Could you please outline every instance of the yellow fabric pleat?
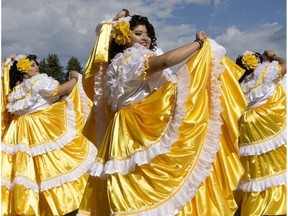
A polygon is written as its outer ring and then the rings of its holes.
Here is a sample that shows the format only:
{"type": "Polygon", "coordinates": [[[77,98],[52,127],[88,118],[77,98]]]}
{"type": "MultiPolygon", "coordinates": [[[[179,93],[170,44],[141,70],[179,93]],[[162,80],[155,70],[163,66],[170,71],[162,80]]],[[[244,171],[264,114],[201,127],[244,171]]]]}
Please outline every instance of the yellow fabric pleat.
{"type": "Polygon", "coordinates": [[[212,165],[212,170],[206,181],[201,184],[196,195],[188,204],[184,206],[182,210],[179,214],[179,216],[201,216],[203,215],[224,216],[234,215],[234,214],[238,207],[234,199],[233,193],[244,171],[243,167],[239,160],[238,149],[238,141],[239,131],[237,122],[247,105],[247,102],[243,93],[241,87],[238,83],[238,79],[244,71],[235,64],[232,60],[225,56],[222,63],[225,68],[225,72],[219,77],[223,84],[221,88],[222,94],[222,98],[221,98],[223,111],[221,115],[223,121],[220,148],[216,156],[216,160],[212,165]]]}
{"type": "Polygon", "coordinates": [[[2,138],[8,128],[11,121],[13,117],[13,115],[9,113],[6,109],[7,101],[7,97],[11,91],[10,92],[9,81],[9,76],[10,64],[6,64],[2,69],[1,86],[1,138],[2,138]]]}
{"type": "MultiPolygon", "coordinates": [[[[283,132],[286,127],[286,94],[284,86],[278,83],[276,86],[274,95],[263,104],[245,111],[239,122],[240,124],[240,138],[239,136],[240,146],[254,146],[261,145],[261,143],[269,141],[278,136],[283,132]]],[[[252,215],[285,215],[287,208],[286,185],[280,185],[278,186],[273,186],[261,191],[254,191],[246,192],[240,189],[235,192],[235,195],[239,204],[241,212],[241,216],[252,215]]],[[[286,144],[284,143],[279,147],[267,152],[257,155],[240,156],[241,161],[245,170],[244,174],[242,177],[241,181],[246,182],[253,182],[264,181],[270,178],[275,178],[286,173],[287,153],[286,144]]]]}
{"type": "Polygon", "coordinates": [[[275,176],[282,174],[286,172],[286,145],[282,145],[282,146],[276,149],[260,155],[244,156],[241,157],[241,161],[245,169],[245,173],[242,178],[243,181],[247,181],[254,180],[252,181],[262,180],[266,177],[270,177],[275,176]]]}
{"type": "Polygon", "coordinates": [[[169,83],[160,90],[155,92],[149,97],[142,102],[131,107],[123,109],[116,113],[108,128],[104,139],[98,152],[98,156],[104,160],[121,160],[129,158],[137,152],[144,151],[156,142],[164,131],[170,116],[173,110],[173,104],[175,101],[175,84],[169,83]],[[143,143],[148,143],[147,145],[143,145],[143,143]]]}
{"type": "MultiPolygon", "coordinates": [[[[160,206],[171,199],[181,188],[186,182],[188,177],[194,170],[198,162],[201,151],[204,145],[207,132],[207,126],[210,115],[210,72],[212,67],[210,46],[206,42],[202,49],[189,60],[185,66],[189,72],[190,80],[188,88],[189,94],[185,104],[186,111],[179,129],[179,138],[173,144],[169,152],[159,155],[152,159],[150,163],[135,167],[135,170],[125,176],[118,173],[110,174],[107,179],[101,179],[97,177],[89,176],[88,184],[81,203],[79,213],[85,215],[130,215],[143,212],[160,206]]],[[[221,128],[222,132],[220,139],[220,148],[212,165],[210,174],[200,186],[198,192],[191,201],[180,210],[179,215],[229,215],[233,215],[237,208],[232,192],[236,187],[244,171],[239,159],[237,146],[239,133],[237,123],[247,104],[237,79],[243,71],[225,56],[222,64],[226,69],[219,79],[223,82],[221,89],[222,94],[221,98],[222,108],[221,118],[224,123],[221,128]]],[[[158,91],[152,93],[140,103],[124,108],[117,112],[111,121],[99,150],[97,162],[104,163],[110,160],[122,160],[131,158],[136,152],[143,151],[153,145],[157,138],[161,140],[170,116],[173,115],[177,90],[177,84],[168,82],[158,91]]]]}
{"type": "Polygon", "coordinates": [[[253,215],[286,215],[287,201],[286,191],[287,191],[286,185],[282,185],[280,186],[270,187],[264,191],[256,192],[251,192],[237,191],[237,196],[240,196],[242,200],[241,201],[241,216],[253,215]]]}
{"type": "MultiPolygon", "coordinates": [[[[82,84],[83,82],[83,88],[88,98],[92,101],[94,100],[94,88],[95,76],[99,71],[102,67],[104,71],[108,64],[108,49],[110,41],[110,37],[112,28],[112,22],[108,22],[101,24],[102,26],[99,34],[96,38],[96,40],[91,53],[83,71],[82,84]]],[[[95,107],[93,104],[91,111],[84,128],[83,129],[83,133],[87,139],[91,142],[95,144],[97,143],[97,133],[91,133],[91,131],[97,131],[100,126],[96,124],[94,116],[95,112],[95,107]]]]}
{"type": "Polygon", "coordinates": [[[94,75],[99,71],[100,67],[100,63],[106,63],[107,65],[108,59],[108,49],[110,41],[110,37],[112,28],[112,22],[110,23],[107,22],[102,24],[101,32],[100,32],[99,36],[97,36],[93,49],[87,62],[83,71],[84,71],[82,81],[84,90],[86,94],[91,101],[93,101],[94,91],[94,75]]]}
{"type": "MultiPolygon", "coordinates": [[[[88,140],[81,134],[85,121],[83,106],[78,86],[75,86],[68,98],[74,104],[74,109],[69,111],[74,113],[75,117],[75,129],[75,138],[72,133],[68,138],[69,142],[65,141],[64,146],[51,151],[41,152],[35,155],[30,155],[24,151],[18,150],[11,154],[2,150],[1,157],[1,175],[2,179],[12,184],[10,191],[6,187],[2,185],[2,202],[1,209],[2,215],[37,215],[41,216],[56,215],[63,215],[78,209],[87,181],[88,176],[86,170],[82,170],[79,178],[71,177],[74,180],[61,182],[56,185],[47,186],[51,189],[46,189],[39,191],[43,182],[48,182],[60,177],[72,175],[75,170],[87,162],[87,158],[91,156],[92,150],[88,140]],[[27,185],[33,185],[33,188],[27,185]],[[17,178],[17,182],[13,181],[17,178]]],[[[27,147],[27,149],[36,148],[42,145],[49,145],[62,138],[67,132],[68,125],[67,124],[67,108],[68,104],[66,100],[61,100],[38,112],[19,116],[15,116],[12,121],[10,126],[2,140],[2,145],[12,148],[20,144],[27,147]]]]}
{"type": "Polygon", "coordinates": [[[264,104],[260,106],[250,109],[245,112],[241,118],[240,125],[240,129],[241,135],[239,139],[240,145],[241,146],[257,144],[268,140],[273,138],[283,131],[286,126],[286,95],[284,87],[282,85],[278,84],[275,89],[275,94],[264,104]],[[253,124],[250,123],[253,122],[253,124]]]}

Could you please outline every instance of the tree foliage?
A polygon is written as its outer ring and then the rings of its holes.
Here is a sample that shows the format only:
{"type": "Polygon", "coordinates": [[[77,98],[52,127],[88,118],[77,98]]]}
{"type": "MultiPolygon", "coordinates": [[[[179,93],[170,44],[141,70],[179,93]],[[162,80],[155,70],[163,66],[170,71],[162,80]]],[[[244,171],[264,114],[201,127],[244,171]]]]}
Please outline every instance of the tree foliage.
{"type": "Polygon", "coordinates": [[[76,57],[71,57],[68,62],[65,68],[66,70],[66,72],[64,72],[63,67],[60,62],[59,58],[57,54],[49,54],[47,58],[42,59],[39,63],[40,65],[40,69],[41,73],[46,73],[47,75],[52,77],[59,81],[61,83],[65,82],[67,79],[68,81],[69,73],[71,70],[75,70],[79,72],[80,73],[82,73],[82,69],[81,65],[79,61],[76,57]]]}
{"type": "Polygon", "coordinates": [[[53,77],[61,83],[65,82],[65,76],[63,70],[63,66],[61,66],[59,58],[56,54],[49,54],[46,60],[46,67],[45,69],[48,76],[52,76],[53,77]]]}
{"type": "Polygon", "coordinates": [[[39,63],[40,67],[40,72],[42,73],[46,73],[47,63],[46,64],[46,59],[42,59],[39,63]]]}
{"type": "Polygon", "coordinates": [[[69,60],[66,67],[66,71],[68,72],[72,70],[75,70],[79,72],[80,73],[82,73],[82,69],[81,65],[79,61],[76,57],[72,56],[69,60]]]}
{"type": "Polygon", "coordinates": [[[82,69],[81,65],[79,61],[76,57],[72,56],[68,61],[66,68],[66,79],[70,78],[69,77],[69,72],[73,70],[78,71],[80,73],[82,73],[82,69]]]}

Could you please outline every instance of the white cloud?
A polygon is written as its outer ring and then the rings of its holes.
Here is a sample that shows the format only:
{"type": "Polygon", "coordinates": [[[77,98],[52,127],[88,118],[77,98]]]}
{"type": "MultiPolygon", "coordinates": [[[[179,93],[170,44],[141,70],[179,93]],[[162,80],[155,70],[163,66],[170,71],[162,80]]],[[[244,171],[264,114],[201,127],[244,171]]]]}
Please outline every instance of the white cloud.
{"type": "MultiPolygon", "coordinates": [[[[171,50],[188,43],[194,41],[196,32],[196,28],[194,25],[190,25],[184,24],[178,26],[168,25],[166,24],[161,27],[161,32],[157,32],[158,42],[158,46],[162,48],[165,52],[171,50]]],[[[160,26],[156,26],[156,29],[160,29],[160,26]]]]}
{"type": "Polygon", "coordinates": [[[265,50],[274,50],[279,56],[286,57],[286,33],[283,29],[282,26],[277,23],[265,23],[267,24],[257,25],[241,31],[240,29],[235,26],[232,26],[226,29],[224,33],[216,38],[215,39],[217,42],[225,47],[227,51],[227,55],[234,61],[240,53],[241,54],[246,50],[258,52],[262,52],[265,50]]]}
{"type": "Polygon", "coordinates": [[[79,1],[75,0],[52,0],[48,1],[42,0],[26,0],[25,3],[20,5],[18,1],[10,1],[6,0],[2,2],[2,46],[1,53],[3,58],[13,53],[33,53],[38,55],[39,59],[47,57],[49,53],[56,53],[62,60],[64,65],[71,56],[77,57],[84,66],[90,54],[95,38],[95,27],[99,22],[112,18],[123,8],[128,8],[131,12],[148,16],[153,24],[161,29],[161,34],[158,35],[160,39],[162,34],[164,39],[162,43],[167,44],[167,48],[173,47],[171,42],[177,41],[176,35],[173,37],[173,30],[181,31],[185,32],[183,26],[177,27],[172,27],[163,22],[163,25],[166,31],[162,31],[162,27],[158,24],[161,20],[172,16],[174,8],[185,3],[191,3],[206,4],[210,2],[209,0],[203,1],[198,0],[182,1],[174,0],[138,1],[132,0],[108,2],[103,0],[98,1],[88,0],[79,1]],[[170,40],[162,33],[169,32],[170,40]]]}
{"type": "MultiPolygon", "coordinates": [[[[175,25],[168,20],[174,19],[174,13],[175,9],[184,8],[189,4],[199,4],[213,7],[222,8],[226,5],[229,0],[138,0],[112,1],[106,0],[48,0],[26,0],[21,6],[18,1],[2,0],[2,45],[1,53],[3,58],[13,53],[33,53],[38,55],[39,59],[47,57],[49,53],[54,53],[59,56],[64,67],[69,58],[73,56],[78,58],[82,65],[84,67],[92,49],[95,38],[95,27],[100,22],[114,17],[119,10],[126,8],[135,13],[147,16],[151,22],[155,27],[158,40],[158,45],[165,51],[171,50],[194,40],[197,29],[197,26],[190,24],[175,25]],[[219,5],[224,5],[223,7],[219,7],[219,5]]],[[[260,26],[256,26],[252,29],[241,29],[236,26],[229,27],[223,34],[215,39],[227,49],[227,54],[233,58],[243,51],[244,46],[257,50],[269,45],[268,49],[274,49],[282,55],[285,55],[284,38],[285,32],[278,23],[273,23],[260,26]],[[272,39],[276,34],[278,38],[272,39]]]]}

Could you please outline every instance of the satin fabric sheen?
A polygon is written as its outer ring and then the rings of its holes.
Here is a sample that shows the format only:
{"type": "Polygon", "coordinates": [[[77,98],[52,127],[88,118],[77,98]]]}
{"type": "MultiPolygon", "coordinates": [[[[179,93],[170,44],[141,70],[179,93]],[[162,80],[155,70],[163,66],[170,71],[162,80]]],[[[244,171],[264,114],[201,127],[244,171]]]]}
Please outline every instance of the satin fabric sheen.
{"type": "Polygon", "coordinates": [[[99,69],[100,67],[100,63],[102,63],[107,64],[108,58],[108,51],[107,47],[109,47],[111,30],[112,30],[112,23],[106,23],[102,26],[100,35],[96,39],[96,43],[87,62],[85,66],[82,82],[83,82],[83,87],[85,91],[86,94],[91,101],[93,101],[94,93],[94,88],[92,88],[94,85],[94,76],[99,69]]]}
{"type": "MultiPolygon", "coordinates": [[[[13,184],[10,190],[2,184],[2,202],[1,209],[2,215],[37,215],[41,216],[56,215],[64,215],[78,208],[86,185],[88,176],[83,169],[79,179],[75,174],[73,182],[65,180],[65,176],[70,175],[85,162],[90,155],[92,150],[87,139],[81,133],[85,121],[82,101],[79,94],[78,86],[75,86],[69,97],[74,106],[75,120],[75,138],[62,148],[40,154],[34,156],[30,155],[25,152],[17,151],[12,154],[2,151],[1,154],[1,175],[2,179],[13,184]],[[49,189],[40,191],[32,188],[37,187],[41,188],[41,183],[51,181],[50,185],[46,185],[49,189]],[[63,181],[57,185],[52,184],[54,178],[59,178],[63,176],[63,181]],[[16,177],[18,182],[14,182],[16,177]]],[[[37,112],[21,116],[15,116],[12,121],[2,140],[2,144],[13,148],[15,144],[23,144],[30,148],[35,147],[56,141],[67,133],[67,100],[61,100],[42,110],[37,112]]]]}
{"type": "Polygon", "coordinates": [[[9,75],[10,65],[7,66],[2,69],[3,76],[1,78],[1,137],[2,139],[3,135],[8,128],[13,116],[13,115],[8,112],[6,108],[7,102],[7,97],[10,92],[9,83],[9,75]],[[5,119],[4,117],[5,115],[5,119]]]}
{"type": "MultiPolygon", "coordinates": [[[[241,135],[239,139],[240,143],[240,146],[262,144],[260,143],[272,139],[280,134],[286,128],[286,93],[283,85],[277,84],[274,95],[264,104],[246,111],[243,114],[240,121],[240,129],[241,135]]],[[[249,191],[237,190],[236,195],[241,211],[241,216],[252,215],[285,215],[287,209],[286,185],[284,184],[270,187],[262,191],[249,191]]],[[[256,182],[260,180],[264,181],[270,177],[276,177],[279,175],[286,173],[287,153],[286,144],[260,155],[241,156],[241,161],[245,169],[245,172],[242,178],[242,181],[247,182],[256,182]]]]}
{"type": "MultiPolygon", "coordinates": [[[[193,171],[197,163],[206,137],[210,105],[209,72],[211,68],[211,54],[209,46],[206,42],[202,49],[187,62],[184,70],[189,71],[190,79],[188,100],[184,103],[187,111],[179,129],[179,138],[172,146],[170,152],[154,157],[150,163],[135,167],[135,170],[126,175],[116,173],[109,175],[106,179],[90,176],[87,185],[79,210],[79,215],[95,215],[99,216],[114,215],[128,215],[139,214],[162,205],[170,200],[186,181],[187,176],[193,171]]],[[[220,147],[212,164],[210,175],[200,185],[194,197],[180,211],[174,213],[181,216],[196,215],[233,215],[237,208],[233,193],[244,171],[238,156],[238,140],[239,132],[237,122],[245,108],[247,104],[243,93],[238,83],[238,79],[243,71],[225,56],[221,64],[225,67],[225,71],[219,78],[222,82],[221,92],[222,111],[221,118],[224,123],[221,128],[220,147]]],[[[131,157],[136,151],[144,151],[150,147],[142,143],[153,145],[153,141],[157,138],[161,139],[161,134],[165,133],[165,125],[169,124],[169,116],[173,115],[173,108],[176,100],[177,84],[168,82],[157,91],[152,93],[140,103],[122,109],[115,114],[110,122],[97,156],[101,159],[96,162],[104,163],[108,160],[121,160],[131,157]]],[[[98,122],[90,116],[90,124],[98,122]]],[[[91,64],[86,68],[93,68],[91,64]]],[[[108,113],[110,107],[106,107],[108,113]]],[[[98,48],[96,43],[94,49],[98,48]]],[[[93,60],[87,63],[92,64],[93,60]]]]}

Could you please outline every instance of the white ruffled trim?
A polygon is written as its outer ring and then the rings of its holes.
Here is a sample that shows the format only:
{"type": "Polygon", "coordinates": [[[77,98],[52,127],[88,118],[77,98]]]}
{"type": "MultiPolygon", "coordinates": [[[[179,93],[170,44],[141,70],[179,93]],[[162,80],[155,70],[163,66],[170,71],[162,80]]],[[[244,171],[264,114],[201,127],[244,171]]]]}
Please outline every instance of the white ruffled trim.
{"type": "Polygon", "coordinates": [[[9,180],[2,178],[1,179],[1,186],[5,186],[8,190],[11,190],[11,184],[9,180]]]}
{"type": "MultiPolygon", "coordinates": [[[[147,80],[143,80],[143,72],[146,66],[145,62],[148,55],[154,54],[152,51],[137,43],[131,47],[126,49],[124,53],[118,53],[113,59],[106,72],[106,76],[105,77],[106,81],[106,85],[104,90],[104,94],[107,98],[107,99],[112,111],[115,112],[119,110],[125,106],[126,101],[122,101],[121,97],[126,93],[125,90],[128,86],[129,82],[133,79],[134,85],[142,86],[142,88],[139,88],[137,94],[139,94],[137,97],[137,101],[139,101],[148,95],[152,91],[144,88],[147,86],[147,80]],[[125,59],[129,59],[128,61],[124,61],[125,59]]],[[[134,97],[136,94],[134,91],[134,97]]]]}
{"type": "MultiPolygon", "coordinates": [[[[195,195],[201,182],[203,182],[211,172],[211,165],[215,160],[220,141],[222,120],[220,114],[222,111],[220,96],[222,95],[221,88],[222,82],[218,80],[219,76],[223,73],[225,68],[219,63],[222,61],[225,54],[225,49],[212,40],[209,39],[212,52],[212,61],[211,86],[211,114],[209,119],[206,139],[199,160],[193,172],[183,180],[181,188],[174,197],[167,197],[167,200],[164,200],[162,205],[151,210],[136,214],[137,215],[149,216],[162,215],[174,215],[178,213],[182,207],[190,201],[195,195]]],[[[124,175],[134,170],[136,164],[140,165],[148,163],[157,155],[169,152],[172,145],[178,138],[178,127],[181,123],[186,111],[183,104],[187,99],[187,88],[190,76],[188,73],[184,76],[179,76],[179,86],[177,102],[174,115],[168,131],[159,143],[155,144],[146,151],[137,153],[127,160],[123,161],[110,161],[104,165],[95,161],[89,171],[89,175],[96,176],[105,177],[105,174],[110,174],[118,172],[124,175]]],[[[125,212],[117,212],[113,214],[125,214],[125,212]]],[[[185,72],[186,66],[184,65],[183,71],[185,72]]]]}
{"type": "Polygon", "coordinates": [[[40,183],[40,185],[39,185],[33,181],[32,181],[21,176],[16,176],[11,184],[8,180],[2,178],[1,181],[1,185],[6,187],[9,190],[13,190],[15,184],[20,184],[26,187],[27,188],[32,189],[37,192],[41,192],[55,187],[60,186],[68,182],[72,182],[78,179],[84,174],[86,173],[91,164],[94,160],[97,153],[97,150],[93,144],[89,142],[89,150],[90,150],[87,157],[83,163],[81,165],[71,172],[46,181],[40,183]]]}
{"type": "MultiPolygon", "coordinates": [[[[55,89],[59,83],[58,81],[53,78],[48,76],[48,75],[44,73],[42,74],[38,74],[26,80],[20,84],[15,87],[15,90],[14,90],[9,94],[8,99],[9,102],[14,102],[20,100],[28,94],[31,90],[33,88],[37,93],[43,89],[47,91],[51,94],[55,92],[55,89]]],[[[36,99],[38,98],[33,98],[36,99]]]]}
{"type": "Polygon", "coordinates": [[[66,145],[66,144],[71,142],[76,136],[76,118],[74,110],[74,105],[72,101],[67,96],[65,99],[68,105],[66,111],[67,115],[66,119],[68,120],[66,122],[67,130],[66,134],[62,136],[57,140],[55,142],[51,142],[45,143],[32,147],[32,148],[26,145],[28,144],[17,144],[12,147],[9,146],[2,142],[1,151],[8,153],[6,154],[14,154],[18,152],[24,152],[29,155],[31,156],[35,156],[49,152],[53,151],[57,149],[60,149],[66,145]]]}
{"type": "MultiPolygon", "coordinates": [[[[251,102],[249,103],[248,104],[246,108],[247,110],[250,109],[258,107],[264,104],[269,100],[267,99],[259,99],[261,100],[251,102]]],[[[274,90],[276,89],[271,89],[271,93],[274,93],[274,90]]]]}
{"type": "MultiPolygon", "coordinates": [[[[223,73],[225,68],[219,63],[222,61],[226,51],[222,46],[218,45],[214,40],[208,39],[211,45],[212,57],[211,88],[211,114],[209,119],[206,139],[204,144],[203,149],[200,155],[199,160],[193,172],[189,175],[182,182],[181,189],[177,192],[178,187],[175,190],[175,196],[171,197],[168,196],[166,200],[162,200],[163,204],[150,210],[145,211],[145,207],[143,209],[144,211],[139,213],[133,214],[139,216],[153,216],[158,215],[173,216],[179,213],[180,209],[190,201],[194,197],[198,190],[199,186],[207,177],[211,171],[211,164],[215,161],[216,157],[216,153],[218,152],[220,141],[222,120],[220,114],[222,111],[220,96],[222,95],[221,88],[222,82],[218,80],[219,76],[223,73]]],[[[117,212],[113,214],[124,214],[131,211],[127,211],[123,212],[117,212]]],[[[184,91],[178,91],[180,97],[182,92],[184,91]]],[[[137,209],[137,211],[141,211],[141,209],[137,209]]],[[[152,206],[149,206],[149,210],[152,206]]]]}
{"type": "Polygon", "coordinates": [[[9,58],[11,57],[6,58],[5,62],[2,63],[2,68],[9,64],[11,67],[15,61],[18,61],[23,58],[27,58],[27,55],[25,54],[20,54],[16,56],[15,59],[9,58]]]}
{"type": "Polygon", "coordinates": [[[17,184],[25,186],[27,188],[32,189],[36,192],[39,192],[39,188],[38,184],[26,178],[21,176],[17,176],[16,178],[15,176],[13,183],[9,182],[7,179],[3,179],[2,177],[1,181],[1,185],[6,187],[8,190],[12,191],[14,187],[15,184],[17,184]]]}
{"type": "Polygon", "coordinates": [[[6,61],[2,62],[1,67],[1,77],[2,77],[4,76],[3,71],[4,71],[4,67],[8,65],[12,66],[16,60],[17,61],[18,61],[23,58],[27,58],[27,55],[21,54],[19,55],[18,55],[14,58],[16,59],[13,59],[9,57],[5,58],[5,60],[6,61]]]}
{"type": "Polygon", "coordinates": [[[94,117],[96,124],[96,129],[95,134],[96,132],[96,147],[99,148],[102,140],[104,136],[106,130],[108,126],[107,120],[106,119],[104,99],[104,92],[103,88],[104,82],[105,71],[107,68],[105,63],[99,63],[100,68],[94,79],[94,96],[93,100],[95,106],[93,110],[94,117]]]}
{"type": "Polygon", "coordinates": [[[94,96],[93,101],[94,99],[94,105],[97,106],[103,99],[104,92],[103,87],[104,71],[103,67],[101,63],[100,64],[99,62],[100,66],[99,70],[94,79],[94,96]]]}
{"type": "Polygon", "coordinates": [[[14,88],[12,92],[8,95],[8,99],[7,110],[11,113],[18,115],[21,115],[34,112],[45,108],[45,105],[54,103],[55,101],[59,99],[58,95],[51,97],[51,96],[55,91],[60,82],[51,77],[46,74],[39,74],[31,78],[26,80],[14,88]],[[35,109],[32,109],[34,105],[39,106],[35,109]],[[40,95],[42,96],[40,101],[40,95]],[[43,104],[40,106],[41,102],[43,104]],[[43,96],[45,99],[44,101],[43,96]]]}
{"type": "Polygon", "coordinates": [[[10,58],[6,58],[6,59],[3,63],[2,61],[1,68],[1,78],[5,77],[4,76],[4,71],[6,66],[9,65],[11,66],[12,64],[12,59],[10,58]]]}
{"type": "Polygon", "coordinates": [[[78,86],[81,99],[82,109],[83,107],[84,117],[85,121],[86,121],[89,115],[90,111],[90,109],[88,99],[86,94],[83,88],[82,81],[82,74],[79,73],[78,76],[79,83],[78,81],[77,84],[78,86]]]}
{"type": "MultiPolygon", "coordinates": [[[[162,140],[146,150],[147,151],[138,152],[128,159],[127,160],[117,161],[112,160],[107,162],[105,165],[101,163],[95,162],[93,164],[89,171],[89,175],[104,177],[108,174],[119,172],[125,174],[134,171],[136,164],[141,165],[149,163],[154,157],[160,154],[164,153],[169,152],[171,146],[178,138],[178,128],[181,124],[183,118],[186,112],[184,104],[185,100],[179,100],[174,111],[176,113],[173,118],[169,120],[168,127],[165,131],[165,135],[161,133],[162,140]]],[[[104,70],[100,70],[95,78],[95,91],[94,102],[96,106],[101,106],[101,100],[103,100],[103,88],[101,87],[103,83],[102,79],[104,70]]],[[[127,50],[129,56],[131,52],[136,52],[137,55],[150,53],[154,53],[146,49],[140,44],[135,44],[135,46],[127,50]]],[[[111,65],[116,64],[116,62],[122,61],[121,58],[122,54],[118,54],[113,61],[111,65]]],[[[144,66],[144,60],[145,59],[141,58],[140,71],[138,67],[139,76],[141,76],[142,70],[144,66]]],[[[181,92],[182,99],[186,99],[188,96],[188,91],[186,90],[181,92]]],[[[110,73],[108,71],[106,76],[114,77],[114,73],[110,73]]],[[[185,83],[186,89],[189,84],[189,80],[185,79],[186,85],[185,83]]],[[[100,115],[99,111],[95,110],[96,114],[100,115]]],[[[127,79],[124,75],[121,79],[127,79]]],[[[99,145],[101,141],[98,138],[99,145]]],[[[115,100],[119,97],[116,95],[115,100]]],[[[109,91],[110,89],[114,86],[110,86],[109,91]]],[[[100,120],[97,117],[96,120],[100,120]]],[[[102,131],[102,135],[103,133],[106,131],[102,131]]],[[[110,95],[111,97],[114,95],[110,95]]]]}
{"type": "Polygon", "coordinates": [[[97,150],[95,146],[90,142],[89,143],[89,150],[90,150],[86,159],[81,165],[72,172],[64,175],[62,175],[56,178],[42,182],[41,181],[40,187],[40,191],[48,190],[55,187],[59,186],[65,183],[74,181],[76,180],[85,173],[86,173],[89,168],[94,160],[97,153],[97,150]]]}
{"type": "Polygon", "coordinates": [[[128,17],[122,17],[117,20],[116,21],[112,20],[112,26],[115,27],[117,23],[122,22],[120,21],[125,21],[128,25],[131,19],[131,16],[126,16],[128,17]]]}
{"type": "Polygon", "coordinates": [[[278,79],[279,74],[278,71],[277,63],[278,62],[274,61],[272,63],[266,62],[259,64],[252,74],[251,74],[245,79],[243,83],[242,88],[245,93],[246,98],[249,104],[248,106],[251,107],[256,105],[252,105],[257,101],[261,101],[259,102],[266,100],[274,94],[275,89],[278,79]],[[262,74],[264,73],[265,69],[266,67],[267,71],[265,76],[261,85],[257,87],[255,86],[260,82],[262,78],[262,74]],[[256,87],[255,89],[249,91],[252,87],[256,87]]]}
{"type": "Polygon", "coordinates": [[[284,129],[279,135],[278,135],[275,137],[266,141],[259,143],[254,143],[256,144],[250,143],[248,144],[250,145],[244,144],[240,144],[239,148],[239,152],[240,156],[259,155],[266,153],[270,151],[278,148],[287,143],[287,134],[286,125],[284,129]]]}
{"type": "Polygon", "coordinates": [[[288,173],[284,172],[286,173],[281,173],[281,174],[269,177],[266,178],[261,180],[247,181],[241,181],[238,186],[237,189],[237,190],[241,190],[247,192],[258,192],[263,191],[269,188],[274,186],[278,186],[285,185],[286,183],[286,174],[288,173]]]}
{"type": "MultiPolygon", "coordinates": [[[[179,99],[174,110],[175,114],[169,121],[168,126],[164,131],[167,133],[159,135],[164,138],[159,142],[154,144],[149,148],[145,151],[135,153],[135,154],[128,159],[119,161],[113,160],[108,161],[105,165],[101,163],[95,162],[93,164],[89,170],[88,173],[93,176],[97,176],[105,178],[107,174],[112,174],[118,172],[124,175],[134,171],[136,164],[140,165],[147,164],[155,157],[160,154],[169,152],[172,145],[178,138],[179,133],[178,128],[181,124],[181,123],[186,111],[184,104],[184,100],[179,99]]],[[[189,83],[189,79],[186,79],[186,91],[181,92],[182,98],[187,98],[188,95],[187,86],[189,83]]]]}
{"type": "Polygon", "coordinates": [[[9,58],[6,58],[4,62],[2,62],[1,66],[3,72],[5,66],[9,65],[12,66],[13,64],[13,63],[12,59],[8,57],[9,58]]]}

